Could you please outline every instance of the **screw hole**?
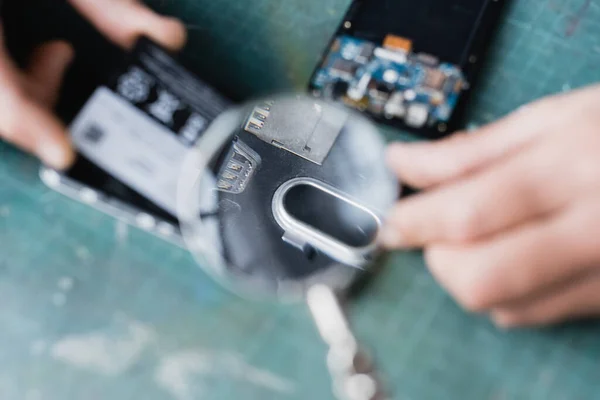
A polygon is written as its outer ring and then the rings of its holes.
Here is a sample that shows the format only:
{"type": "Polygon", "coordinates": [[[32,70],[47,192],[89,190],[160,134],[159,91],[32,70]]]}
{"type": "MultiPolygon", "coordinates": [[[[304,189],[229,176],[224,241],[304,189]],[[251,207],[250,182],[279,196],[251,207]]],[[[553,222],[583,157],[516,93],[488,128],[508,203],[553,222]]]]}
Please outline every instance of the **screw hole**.
{"type": "Polygon", "coordinates": [[[310,245],[306,245],[303,250],[304,254],[309,261],[314,261],[317,255],[317,253],[314,247],[310,245]]]}

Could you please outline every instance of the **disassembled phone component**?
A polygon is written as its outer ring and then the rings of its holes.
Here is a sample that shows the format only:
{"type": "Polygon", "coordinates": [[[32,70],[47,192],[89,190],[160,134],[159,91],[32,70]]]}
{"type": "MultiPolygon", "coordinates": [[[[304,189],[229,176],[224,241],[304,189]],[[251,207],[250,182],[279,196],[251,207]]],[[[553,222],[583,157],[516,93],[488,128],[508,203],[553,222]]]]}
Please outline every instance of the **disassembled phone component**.
{"type": "Polygon", "coordinates": [[[463,126],[468,97],[475,86],[486,50],[506,0],[426,0],[417,2],[409,0],[351,0],[347,13],[323,54],[310,79],[308,87],[313,94],[327,100],[333,100],[365,113],[380,123],[411,132],[419,136],[434,139],[450,134],[463,126]]]}
{"type": "Polygon", "coordinates": [[[329,99],[339,99],[349,106],[389,120],[398,119],[410,127],[419,128],[448,122],[457,103],[462,90],[468,86],[461,69],[453,64],[441,62],[432,55],[412,52],[412,42],[408,39],[388,34],[381,47],[369,41],[342,35],[335,40],[325,61],[314,77],[313,85],[317,93],[329,99]]]}
{"type": "Polygon", "coordinates": [[[263,141],[283,149],[312,162],[321,165],[330,151],[347,120],[347,113],[343,110],[316,100],[312,102],[300,102],[293,99],[284,99],[276,102],[268,101],[254,108],[244,127],[245,131],[253,134],[263,141]]]}
{"type": "MultiPolygon", "coordinates": [[[[63,121],[70,126],[71,138],[79,154],[74,165],[66,171],[59,172],[43,167],[40,174],[43,180],[55,190],[89,204],[115,217],[142,228],[179,245],[183,245],[176,210],[176,183],[181,170],[181,162],[216,118],[231,106],[231,102],[185,68],[169,52],[147,38],[140,38],[131,52],[125,53],[98,34],[98,60],[108,59],[109,70],[104,62],[88,64],[75,60],[67,83],[69,95],[60,99],[58,110],[63,121]]],[[[239,163],[240,171],[232,161],[230,170],[223,169],[219,186],[234,191],[244,190],[257,162],[252,153],[245,150],[241,143],[236,145],[231,154],[239,163]]]]}

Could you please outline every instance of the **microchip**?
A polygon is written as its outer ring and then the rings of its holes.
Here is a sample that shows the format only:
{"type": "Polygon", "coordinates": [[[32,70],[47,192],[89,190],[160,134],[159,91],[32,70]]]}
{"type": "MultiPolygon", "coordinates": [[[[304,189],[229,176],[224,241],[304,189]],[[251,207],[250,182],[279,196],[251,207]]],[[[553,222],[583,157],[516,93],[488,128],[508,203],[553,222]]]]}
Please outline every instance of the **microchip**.
{"type": "Polygon", "coordinates": [[[349,83],[345,81],[337,80],[332,86],[332,95],[334,99],[338,99],[347,94],[349,87],[349,83]]]}
{"type": "Polygon", "coordinates": [[[419,62],[425,65],[432,67],[436,67],[440,64],[438,63],[440,62],[438,58],[430,54],[424,53],[418,53],[416,57],[419,62]]]}
{"type": "Polygon", "coordinates": [[[376,91],[389,96],[395,89],[395,86],[386,82],[376,82],[373,88],[377,90],[376,91]]]}
{"type": "Polygon", "coordinates": [[[442,90],[446,81],[446,76],[441,70],[437,69],[427,69],[425,76],[424,83],[427,87],[437,90],[442,90]]]}
{"type": "Polygon", "coordinates": [[[362,47],[359,54],[356,58],[356,61],[363,64],[366,63],[370,60],[374,53],[376,47],[374,43],[366,42],[362,47]]]}
{"type": "Polygon", "coordinates": [[[397,50],[407,53],[411,53],[413,42],[409,39],[398,36],[389,34],[391,35],[387,35],[384,41],[383,46],[388,49],[397,50]]]}
{"type": "Polygon", "coordinates": [[[331,76],[344,77],[342,78],[352,79],[356,73],[359,67],[358,64],[352,61],[341,59],[337,59],[331,67],[330,72],[331,76]]]}

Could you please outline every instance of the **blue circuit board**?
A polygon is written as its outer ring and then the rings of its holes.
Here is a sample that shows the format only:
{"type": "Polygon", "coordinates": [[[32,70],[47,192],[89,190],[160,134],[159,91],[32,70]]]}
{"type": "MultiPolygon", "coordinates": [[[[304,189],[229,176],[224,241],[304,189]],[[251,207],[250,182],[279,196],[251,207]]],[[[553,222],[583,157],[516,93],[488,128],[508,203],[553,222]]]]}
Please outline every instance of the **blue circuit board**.
{"type": "Polygon", "coordinates": [[[417,128],[431,126],[443,127],[450,119],[462,92],[468,85],[460,68],[452,64],[441,62],[431,55],[416,53],[402,49],[379,46],[368,41],[347,36],[339,36],[333,43],[322,65],[313,78],[312,87],[322,96],[342,101],[352,107],[379,117],[402,120],[410,126],[417,128]]]}

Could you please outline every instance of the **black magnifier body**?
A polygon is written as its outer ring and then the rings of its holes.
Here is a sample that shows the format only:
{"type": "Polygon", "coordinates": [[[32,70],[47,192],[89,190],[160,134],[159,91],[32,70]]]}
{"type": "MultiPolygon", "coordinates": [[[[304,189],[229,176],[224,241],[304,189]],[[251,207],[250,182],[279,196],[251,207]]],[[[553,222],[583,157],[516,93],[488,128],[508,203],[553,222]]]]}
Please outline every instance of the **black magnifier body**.
{"type": "Polygon", "coordinates": [[[275,293],[288,297],[301,296],[312,284],[321,283],[340,289],[347,287],[361,271],[369,268],[377,254],[376,237],[387,212],[398,198],[400,187],[396,177],[388,171],[383,160],[385,144],[376,127],[365,118],[341,106],[303,95],[287,95],[258,100],[224,115],[212,125],[199,142],[195,153],[185,165],[189,171],[204,171],[199,179],[183,172],[179,187],[180,220],[183,233],[193,253],[202,258],[201,263],[243,292],[275,293]],[[190,193],[197,198],[190,202],[190,193]]]}

